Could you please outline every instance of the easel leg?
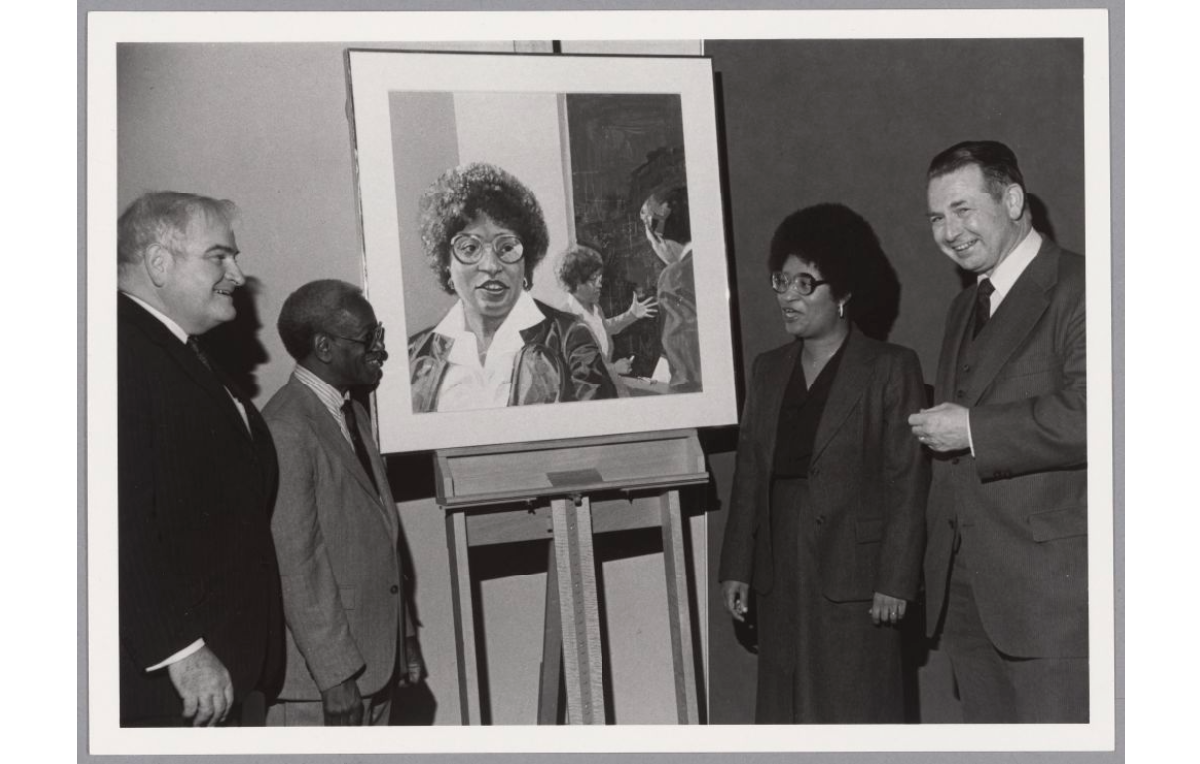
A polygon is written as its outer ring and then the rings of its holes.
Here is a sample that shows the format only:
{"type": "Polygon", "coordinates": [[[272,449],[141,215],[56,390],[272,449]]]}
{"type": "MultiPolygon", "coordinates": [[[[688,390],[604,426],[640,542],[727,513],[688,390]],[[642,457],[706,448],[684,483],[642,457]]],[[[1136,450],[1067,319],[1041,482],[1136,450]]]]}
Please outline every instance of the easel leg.
{"type": "Polygon", "coordinates": [[[574,724],[605,724],[605,719],[595,560],[593,551],[590,501],[585,496],[577,506],[568,499],[555,499],[551,502],[562,630],[568,706],[568,722],[574,724]]]}
{"type": "Polygon", "coordinates": [[[538,725],[554,725],[558,723],[558,714],[560,699],[560,684],[562,677],[563,655],[563,640],[555,546],[552,542],[549,546],[548,556],[544,630],[543,653],[539,686],[538,725]]]}
{"type": "Polygon", "coordinates": [[[660,495],[660,506],[669,618],[671,634],[678,722],[685,725],[698,723],[698,703],[688,594],[686,560],[684,552],[684,531],[682,523],[678,490],[671,489],[660,495]]]}
{"type": "Polygon", "coordinates": [[[462,511],[448,514],[446,520],[454,612],[461,720],[462,725],[477,725],[481,723],[481,713],[473,602],[469,566],[466,515],[462,511]]]}

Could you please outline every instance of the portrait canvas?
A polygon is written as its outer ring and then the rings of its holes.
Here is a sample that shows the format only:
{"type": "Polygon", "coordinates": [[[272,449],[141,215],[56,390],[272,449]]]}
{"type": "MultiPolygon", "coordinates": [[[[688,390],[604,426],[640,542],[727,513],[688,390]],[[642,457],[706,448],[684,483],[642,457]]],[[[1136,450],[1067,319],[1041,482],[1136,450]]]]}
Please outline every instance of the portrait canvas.
{"type": "Polygon", "coordinates": [[[736,413],[711,64],[706,59],[466,54],[350,50],[347,59],[367,293],[388,335],[391,358],[376,394],[379,437],[385,453],[732,424],[736,413]],[[542,241],[515,222],[491,227],[487,236],[463,225],[460,191],[471,177],[474,189],[514,181],[535,200],[545,227],[542,241]],[[594,302],[605,317],[626,316],[614,333],[582,320],[569,261],[581,246],[600,256],[592,284],[603,284],[594,302]],[[464,332],[473,312],[505,311],[489,348],[477,344],[478,364],[468,348],[478,340],[464,332]],[[472,385],[472,373],[491,380],[485,395],[472,385]]]}

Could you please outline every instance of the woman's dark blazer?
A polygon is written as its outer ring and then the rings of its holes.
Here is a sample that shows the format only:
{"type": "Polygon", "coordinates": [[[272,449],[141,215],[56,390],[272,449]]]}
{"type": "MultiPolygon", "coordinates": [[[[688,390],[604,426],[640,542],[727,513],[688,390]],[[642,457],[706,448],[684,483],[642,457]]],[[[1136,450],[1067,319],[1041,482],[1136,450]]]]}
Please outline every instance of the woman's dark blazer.
{"type": "MultiPolygon", "coordinates": [[[[871,599],[875,591],[912,601],[918,593],[924,544],[924,510],[929,481],[929,464],[906,419],[924,405],[925,399],[920,361],[912,350],[872,339],[852,330],[817,430],[809,473],[813,521],[817,526],[819,588],[830,601],[840,602],[871,599]]],[[[802,345],[797,341],[760,355],[755,361],[741,423],[734,481],[719,570],[719,579],[750,583],[759,594],[768,594],[775,584],[770,535],[770,481],[781,401],[802,345]]]]}

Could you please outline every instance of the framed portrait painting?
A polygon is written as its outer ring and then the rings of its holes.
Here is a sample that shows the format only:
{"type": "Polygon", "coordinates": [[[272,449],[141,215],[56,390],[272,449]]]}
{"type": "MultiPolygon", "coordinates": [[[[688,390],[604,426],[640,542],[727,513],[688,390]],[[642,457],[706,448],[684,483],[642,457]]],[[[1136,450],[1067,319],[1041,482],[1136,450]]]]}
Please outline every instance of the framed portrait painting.
{"type": "Polygon", "coordinates": [[[349,50],[346,58],[367,294],[386,330],[391,358],[376,393],[380,446],[387,453],[723,425],[737,422],[729,302],[711,63],[705,58],[581,56],[349,50]]]}

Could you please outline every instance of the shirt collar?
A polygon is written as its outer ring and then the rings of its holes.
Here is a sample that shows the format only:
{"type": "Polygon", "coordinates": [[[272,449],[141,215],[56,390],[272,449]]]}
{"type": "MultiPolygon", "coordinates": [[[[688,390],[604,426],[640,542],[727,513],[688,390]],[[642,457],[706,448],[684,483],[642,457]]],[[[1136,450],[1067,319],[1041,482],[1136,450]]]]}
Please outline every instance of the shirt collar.
{"type": "Polygon", "coordinates": [[[341,408],[349,393],[343,393],[323,380],[312,371],[297,363],[293,372],[294,377],[312,391],[324,406],[336,419],[341,420],[341,408]]]}
{"type": "MultiPolygon", "coordinates": [[[[545,316],[538,307],[533,297],[526,291],[522,291],[512,309],[496,332],[488,351],[488,359],[497,358],[503,354],[517,352],[525,343],[520,335],[520,331],[536,325],[545,320],[545,316]]],[[[465,316],[462,301],[459,299],[433,331],[452,340],[449,356],[450,363],[479,366],[476,338],[466,327],[465,316]]]]}
{"type": "Polygon", "coordinates": [[[186,344],[189,338],[189,334],[170,318],[144,300],[128,292],[121,292],[126,296],[141,306],[154,317],[160,321],[168,330],[182,342],[186,344]]]}
{"type": "Polygon", "coordinates": [[[572,294],[568,293],[566,297],[566,304],[568,311],[580,316],[589,315],[591,312],[572,294]]]}
{"type": "Polygon", "coordinates": [[[1028,234],[1015,249],[994,268],[990,276],[979,276],[976,281],[980,281],[985,277],[990,280],[995,289],[995,295],[993,299],[993,305],[997,304],[1004,297],[1039,251],[1042,242],[1042,238],[1039,233],[1031,228],[1028,234]]]}

